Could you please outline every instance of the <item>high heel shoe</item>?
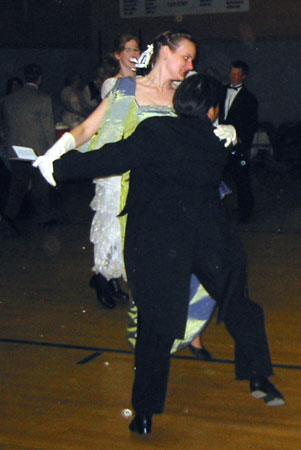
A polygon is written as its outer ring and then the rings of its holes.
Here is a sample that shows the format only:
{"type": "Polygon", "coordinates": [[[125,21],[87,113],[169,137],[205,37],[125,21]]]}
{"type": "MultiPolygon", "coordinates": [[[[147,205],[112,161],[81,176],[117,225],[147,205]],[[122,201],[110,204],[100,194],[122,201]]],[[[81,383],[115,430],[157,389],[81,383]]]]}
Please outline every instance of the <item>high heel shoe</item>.
{"type": "Polygon", "coordinates": [[[109,309],[111,309],[115,308],[116,304],[116,303],[112,297],[111,297],[109,288],[107,280],[100,273],[92,276],[89,283],[90,287],[96,290],[96,293],[98,301],[105,307],[109,309]]]}
{"type": "Polygon", "coordinates": [[[213,359],[211,354],[204,346],[201,348],[196,347],[191,344],[189,344],[189,348],[197,360],[210,361],[213,359]]]}
{"type": "Polygon", "coordinates": [[[152,427],[152,416],[136,415],[133,420],[129,426],[130,431],[133,432],[140,434],[147,434],[151,433],[152,427]]]}
{"type": "Polygon", "coordinates": [[[111,293],[111,295],[117,298],[118,299],[127,301],[128,299],[129,301],[129,295],[125,292],[122,289],[119,281],[117,278],[113,278],[108,281],[108,283],[111,293]]]}

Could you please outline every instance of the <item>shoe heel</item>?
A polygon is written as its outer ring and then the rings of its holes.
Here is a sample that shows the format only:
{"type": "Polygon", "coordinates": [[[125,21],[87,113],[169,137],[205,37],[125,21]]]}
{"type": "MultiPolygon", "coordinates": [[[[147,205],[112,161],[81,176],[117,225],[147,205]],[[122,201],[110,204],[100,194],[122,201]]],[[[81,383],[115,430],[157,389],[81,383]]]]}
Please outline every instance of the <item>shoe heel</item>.
{"type": "Polygon", "coordinates": [[[262,391],[258,390],[255,391],[254,390],[251,394],[254,398],[259,399],[264,398],[266,395],[267,394],[262,391]]]}

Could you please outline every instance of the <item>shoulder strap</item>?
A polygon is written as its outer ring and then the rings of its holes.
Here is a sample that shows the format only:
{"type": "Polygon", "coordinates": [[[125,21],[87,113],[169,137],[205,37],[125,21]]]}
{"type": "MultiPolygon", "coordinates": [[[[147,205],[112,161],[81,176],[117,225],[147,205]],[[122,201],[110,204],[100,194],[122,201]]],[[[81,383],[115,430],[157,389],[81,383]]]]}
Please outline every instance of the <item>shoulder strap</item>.
{"type": "Polygon", "coordinates": [[[120,90],[118,91],[122,92],[127,95],[133,95],[135,94],[136,86],[136,81],[134,78],[130,77],[122,77],[124,78],[119,78],[116,82],[114,86],[113,91],[120,90]]]}

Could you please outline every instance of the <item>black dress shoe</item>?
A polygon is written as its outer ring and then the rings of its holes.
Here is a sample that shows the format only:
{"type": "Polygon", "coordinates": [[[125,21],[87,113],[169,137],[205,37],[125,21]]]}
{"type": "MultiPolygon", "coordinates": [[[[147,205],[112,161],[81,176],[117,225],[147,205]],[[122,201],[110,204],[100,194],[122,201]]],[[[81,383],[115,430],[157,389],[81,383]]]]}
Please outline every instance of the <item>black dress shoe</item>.
{"type": "Polygon", "coordinates": [[[108,289],[105,285],[107,282],[104,277],[100,274],[96,274],[92,276],[92,277],[89,284],[91,288],[95,289],[98,301],[105,307],[109,309],[111,309],[115,308],[116,304],[114,300],[111,296],[108,289]]]}
{"type": "Polygon", "coordinates": [[[130,431],[133,432],[140,434],[147,434],[151,433],[152,427],[152,416],[136,415],[133,420],[129,426],[130,431]]]}
{"type": "Polygon", "coordinates": [[[118,299],[127,301],[128,299],[129,301],[129,295],[125,292],[122,289],[119,280],[115,278],[114,278],[110,280],[109,280],[108,284],[110,289],[111,295],[117,298],[118,299]]]}
{"type": "Polygon", "coordinates": [[[189,344],[189,348],[197,360],[209,361],[213,360],[212,356],[208,350],[204,347],[200,348],[196,347],[191,344],[189,344]]]}
{"type": "Polygon", "coordinates": [[[250,381],[250,387],[251,393],[253,397],[258,399],[263,398],[265,402],[268,406],[277,406],[284,405],[285,401],[284,397],[268,379],[267,377],[263,376],[251,376],[250,381]]]}

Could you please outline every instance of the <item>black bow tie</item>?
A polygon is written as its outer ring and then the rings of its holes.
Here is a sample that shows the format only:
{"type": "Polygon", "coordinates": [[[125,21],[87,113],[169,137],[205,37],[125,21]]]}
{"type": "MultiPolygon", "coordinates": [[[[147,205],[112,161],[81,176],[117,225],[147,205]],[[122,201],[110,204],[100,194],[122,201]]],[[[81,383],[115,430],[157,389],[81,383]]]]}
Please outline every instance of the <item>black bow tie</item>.
{"type": "Polygon", "coordinates": [[[232,89],[237,91],[238,90],[243,86],[241,85],[237,86],[228,86],[228,89],[232,89]]]}

